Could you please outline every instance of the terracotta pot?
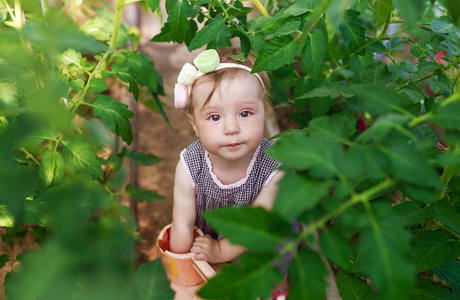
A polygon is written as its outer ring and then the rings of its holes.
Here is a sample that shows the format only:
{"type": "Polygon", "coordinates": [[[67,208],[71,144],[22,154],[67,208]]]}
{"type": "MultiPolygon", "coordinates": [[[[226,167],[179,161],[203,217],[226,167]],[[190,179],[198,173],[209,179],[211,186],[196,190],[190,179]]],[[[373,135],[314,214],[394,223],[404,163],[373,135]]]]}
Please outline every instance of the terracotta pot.
{"type": "MultiPolygon", "coordinates": [[[[193,253],[178,254],[170,252],[170,239],[171,223],[162,229],[157,240],[157,246],[159,250],[162,263],[166,271],[168,279],[172,282],[184,286],[194,286],[202,283],[205,279],[195,268],[192,258],[195,254],[193,253]]],[[[199,228],[195,228],[195,237],[204,235],[202,231],[199,228]]],[[[204,263],[209,266],[206,262],[199,262],[204,263]]]]}

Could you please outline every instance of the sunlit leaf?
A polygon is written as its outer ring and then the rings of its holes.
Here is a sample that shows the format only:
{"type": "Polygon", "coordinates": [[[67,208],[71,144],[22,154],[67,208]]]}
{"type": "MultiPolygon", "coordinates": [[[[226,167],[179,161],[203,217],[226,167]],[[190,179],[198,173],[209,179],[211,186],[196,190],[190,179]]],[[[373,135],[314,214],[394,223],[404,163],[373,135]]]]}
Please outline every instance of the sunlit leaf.
{"type": "Polygon", "coordinates": [[[108,85],[103,79],[99,78],[95,78],[91,79],[89,88],[93,91],[96,92],[102,92],[108,89],[109,89],[109,87],[108,85]]]}
{"type": "Polygon", "coordinates": [[[67,65],[73,64],[81,68],[80,62],[82,57],[82,53],[78,52],[71,48],[69,48],[61,54],[58,54],[56,58],[57,58],[57,62],[60,64],[67,65]]]}
{"type": "Polygon", "coordinates": [[[42,181],[46,187],[60,182],[64,174],[64,161],[60,153],[55,151],[49,151],[44,154],[41,161],[39,175],[42,181]]]}
{"type": "Polygon", "coordinates": [[[90,148],[89,144],[84,136],[74,136],[64,141],[65,146],[64,149],[64,153],[69,160],[73,165],[81,170],[97,175],[103,175],[102,171],[101,166],[99,162],[96,158],[95,154],[90,148]]]}

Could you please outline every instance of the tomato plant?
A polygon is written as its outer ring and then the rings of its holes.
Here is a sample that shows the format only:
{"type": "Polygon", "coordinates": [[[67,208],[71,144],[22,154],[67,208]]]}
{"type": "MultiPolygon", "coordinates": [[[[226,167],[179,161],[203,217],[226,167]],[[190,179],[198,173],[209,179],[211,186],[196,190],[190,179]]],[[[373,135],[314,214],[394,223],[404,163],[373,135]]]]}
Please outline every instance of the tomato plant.
{"type": "Polygon", "coordinates": [[[123,8],[134,1],[117,1],[115,7],[106,6],[101,10],[97,3],[87,4],[77,1],[56,6],[48,6],[47,1],[40,2],[15,0],[0,2],[0,163],[2,167],[0,174],[0,226],[7,228],[1,242],[12,244],[12,256],[2,255],[2,266],[9,260],[13,261],[12,268],[5,281],[5,292],[9,299],[165,299],[174,297],[159,260],[142,266],[135,271],[135,243],[140,240],[131,210],[120,202],[119,195],[128,195],[138,202],[164,199],[157,192],[126,185],[125,159],[141,165],[152,165],[162,160],[153,154],[137,152],[126,147],[134,141],[130,120],[133,116],[127,105],[114,97],[115,90],[128,89],[135,101],[143,103],[166,116],[159,95],[164,95],[162,80],[149,56],[137,49],[138,37],[135,30],[125,27],[121,22],[123,8]],[[16,244],[29,232],[33,233],[41,247],[39,251],[31,251],[18,258],[15,254],[16,244]],[[22,261],[19,270],[13,269],[15,260],[22,261]]]}
{"type": "MultiPolygon", "coordinates": [[[[282,276],[272,263],[288,252],[293,252],[294,259],[290,266],[291,299],[325,299],[327,267],[332,267],[342,299],[454,299],[459,297],[460,211],[459,143],[460,99],[458,72],[460,45],[460,10],[455,0],[274,0],[249,2],[214,0],[184,1],[166,0],[167,21],[151,42],[183,42],[190,50],[231,46],[235,41],[241,45],[243,59],[253,52],[258,55],[253,71],[267,71],[272,81],[272,99],[275,107],[291,107],[291,117],[301,128],[280,133],[269,154],[283,162],[284,177],[272,212],[251,208],[221,210],[207,214],[208,221],[233,242],[248,247],[251,252],[242,258],[242,265],[227,266],[198,293],[206,298],[249,299],[268,295],[272,286],[282,276]],[[299,233],[290,232],[291,221],[299,221],[305,229],[299,233]]],[[[77,1],[63,6],[48,6],[46,0],[41,3],[3,0],[0,9],[0,225],[9,228],[1,240],[15,243],[28,229],[40,237],[41,250],[21,256],[21,270],[10,274],[6,282],[7,299],[97,299],[169,299],[173,297],[158,261],[143,265],[137,273],[133,267],[135,228],[129,209],[119,203],[118,195],[127,193],[138,201],[162,199],[157,193],[125,185],[124,159],[149,166],[160,160],[152,154],[135,152],[123,146],[132,142],[131,111],[111,94],[116,86],[125,86],[134,98],[166,116],[159,96],[164,93],[161,78],[149,57],[137,49],[138,37],[121,23],[123,7],[135,1],[117,0],[113,12],[104,2],[91,5],[77,1]],[[87,15],[84,23],[77,25],[77,11],[87,15]]],[[[158,10],[159,1],[139,2],[152,11],[158,10]]],[[[2,256],[0,262],[17,259],[2,256]]]]}
{"type": "Polygon", "coordinates": [[[460,203],[459,150],[460,100],[458,64],[460,40],[459,20],[460,12],[454,1],[380,0],[346,0],[253,1],[254,10],[239,1],[166,1],[167,21],[160,33],[151,40],[158,42],[184,42],[190,51],[204,46],[211,48],[232,46],[232,38],[242,47],[242,60],[253,52],[257,55],[253,71],[268,71],[272,81],[274,107],[292,107],[291,117],[302,128],[282,132],[268,153],[283,162],[284,174],[272,213],[255,208],[239,209],[230,208],[207,214],[208,221],[233,242],[248,247],[251,253],[242,259],[243,266],[227,266],[199,292],[204,298],[249,299],[268,295],[272,282],[280,280],[281,275],[273,266],[273,261],[290,251],[296,256],[290,267],[291,299],[325,299],[327,269],[320,257],[324,255],[333,269],[342,299],[423,299],[427,298],[450,299],[459,298],[460,203]],[[300,234],[289,232],[289,225],[295,219],[305,226],[300,234]],[[296,243],[303,245],[298,252],[294,251],[296,243]],[[277,245],[282,245],[282,251],[275,251],[277,245]]]}

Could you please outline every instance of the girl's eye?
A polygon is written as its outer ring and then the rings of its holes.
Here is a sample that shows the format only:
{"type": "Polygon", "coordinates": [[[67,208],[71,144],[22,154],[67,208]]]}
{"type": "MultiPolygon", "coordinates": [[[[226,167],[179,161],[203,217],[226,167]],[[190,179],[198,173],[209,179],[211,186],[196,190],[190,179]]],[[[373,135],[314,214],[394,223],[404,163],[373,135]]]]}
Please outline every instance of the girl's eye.
{"type": "Polygon", "coordinates": [[[240,113],[240,116],[245,118],[249,116],[250,116],[251,112],[247,111],[244,111],[240,113]]]}
{"type": "Polygon", "coordinates": [[[218,115],[212,115],[208,118],[211,119],[213,121],[219,121],[220,120],[220,116],[218,115]]]}

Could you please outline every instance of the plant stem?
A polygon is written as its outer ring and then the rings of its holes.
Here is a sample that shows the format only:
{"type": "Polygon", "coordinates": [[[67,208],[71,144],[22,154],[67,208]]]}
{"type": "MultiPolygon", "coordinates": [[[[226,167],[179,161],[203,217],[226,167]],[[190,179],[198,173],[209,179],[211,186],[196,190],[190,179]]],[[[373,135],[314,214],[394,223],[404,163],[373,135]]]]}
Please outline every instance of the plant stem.
{"type": "Polygon", "coordinates": [[[34,161],[37,165],[40,165],[40,161],[39,163],[38,161],[25,147],[21,147],[20,150],[25,153],[27,158],[29,158],[34,161]]]}
{"type": "Polygon", "coordinates": [[[351,207],[361,202],[365,203],[370,201],[375,198],[375,194],[390,187],[394,184],[394,180],[388,179],[383,182],[370,188],[363,192],[358,194],[354,194],[350,199],[350,200],[344,203],[336,209],[329,213],[324,215],[319,219],[315,222],[307,226],[306,230],[300,233],[300,239],[304,239],[306,238],[318,229],[322,228],[326,223],[336,215],[342,213],[351,207]]]}
{"type": "MultiPolygon", "coordinates": [[[[309,33],[310,31],[316,23],[319,18],[325,13],[328,7],[331,0],[324,0],[316,6],[315,10],[307,17],[306,22],[301,31],[304,33],[309,33]]],[[[302,49],[302,46],[305,42],[308,36],[307,34],[304,34],[300,42],[299,49],[302,49]]]]}
{"type": "MultiPolygon", "coordinates": [[[[455,168],[451,166],[445,166],[443,172],[441,176],[441,188],[436,191],[436,199],[438,200],[442,198],[444,194],[446,188],[451,179],[455,172],[455,168]]],[[[455,152],[457,149],[457,145],[452,143],[449,147],[449,152],[455,152]]]]}
{"type": "Polygon", "coordinates": [[[252,0],[255,4],[259,10],[260,10],[264,17],[268,17],[269,16],[264,6],[263,7],[259,0],[252,0]]]}

